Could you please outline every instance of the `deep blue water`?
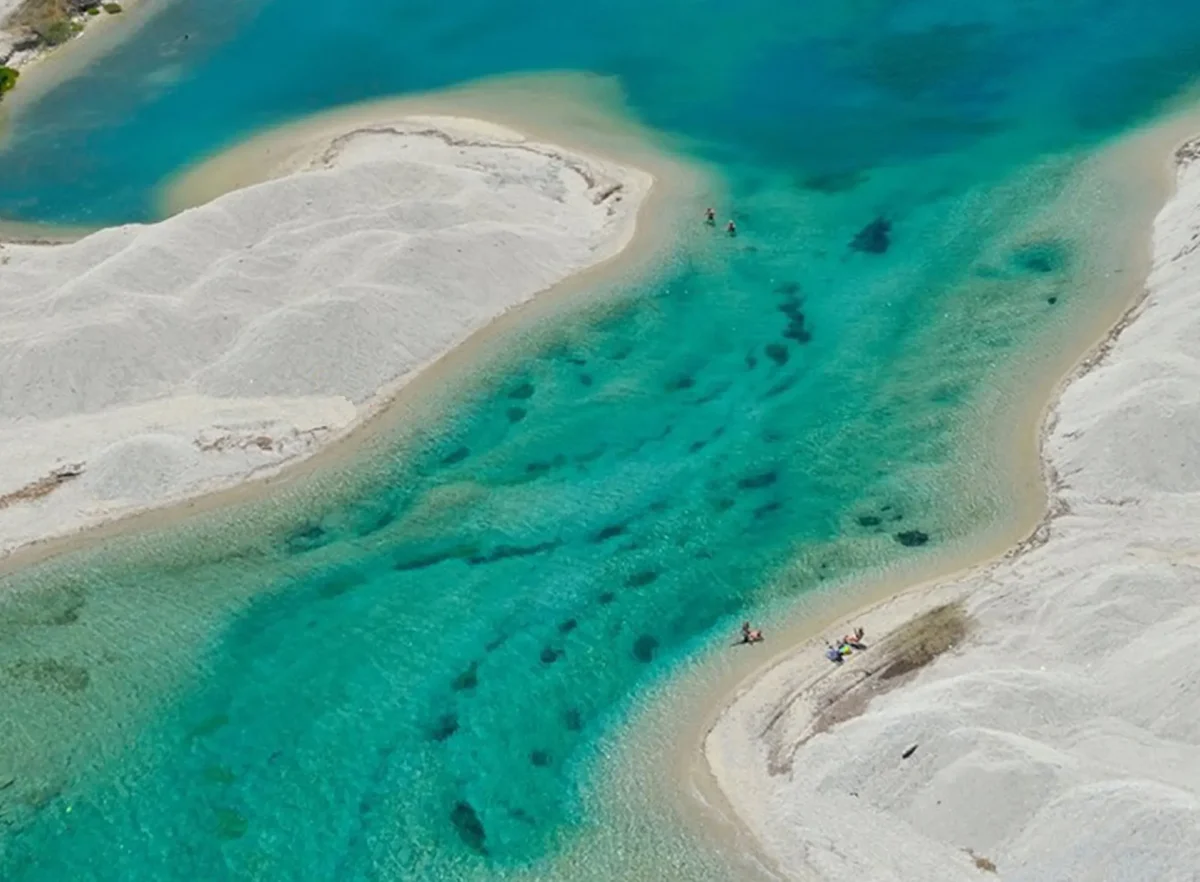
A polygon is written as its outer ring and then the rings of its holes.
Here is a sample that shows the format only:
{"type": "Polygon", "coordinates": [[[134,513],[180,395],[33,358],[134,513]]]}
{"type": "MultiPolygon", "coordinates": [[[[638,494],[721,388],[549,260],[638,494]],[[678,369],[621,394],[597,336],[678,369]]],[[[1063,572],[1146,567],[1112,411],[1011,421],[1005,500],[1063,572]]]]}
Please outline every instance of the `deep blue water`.
{"type": "Polygon", "coordinates": [[[1098,252],[1087,221],[1070,210],[1082,155],[1152,114],[1200,69],[1200,7],[1126,2],[917,2],[505,4],[195,1],[171,5],[126,45],[22,114],[0,168],[0,216],[91,225],[152,217],[158,185],[182,167],[265,126],[334,105],[514,72],[580,70],[617,76],[634,115],[714,170],[742,236],[687,236],[649,277],[596,293],[599,305],[530,333],[447,396],[454,406],[420,424],[415,443],[381,442],[368,463],[313,478],[311,494],[270,500],[147,538],[136,536],[8,578],[21,591],[0,607],[1,783],[0,879],[324,879],[601,878],[614,848],[666,862],[682,878],[723,878],[693,841],[684,856],[656,851],[654,826],[588,801],[596,744],[619,728],[634,697],[725,636],[741,617],[869,569],[963,543],[1001,522],[1009,502],[974,441],[980,400],[1035,350],[1067,338],[1070,324],[1093,308],[1088,282],[1119,257],[1098,252]],[[575,851],[592,857],[564,875],[552,861],[575,851]]]}
{"type": "Polygon", "coordinates": [[[706,155],[813,173],[869,168],[947,150],[963,150],[999,130],[1020,130],[1037,150],[1103,136],[1145,114],[1191,79],[1200,39],[1196,10],[1189,3],[1081,0],[1059,3],[817,2],[793,6],[775,2],[605,2],[572,7],[544,2],[402,3],[241,0],[195,0],[171,4],[132,41],[25,113],[0,173],[0,217],[93,224],[148,218],[152,213],[151,189],[171,172],[267,124],[365,98],[433,89],[501,73],[576,70],[619,76],[634,112],[653,127],[702,141],[706,155]]]}

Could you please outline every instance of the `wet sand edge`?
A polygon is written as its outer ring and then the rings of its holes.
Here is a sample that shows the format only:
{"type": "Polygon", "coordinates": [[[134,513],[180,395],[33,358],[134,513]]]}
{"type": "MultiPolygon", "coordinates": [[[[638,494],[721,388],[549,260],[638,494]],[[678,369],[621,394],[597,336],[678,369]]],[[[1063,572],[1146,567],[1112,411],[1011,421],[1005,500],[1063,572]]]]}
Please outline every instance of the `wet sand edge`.
{"type": "Polygon", "coordinates": [[[1013,484],[1033,490],[1019,495],[1013,518],[975,543],[965,542],[946,555],[902,565],[881,578],[859,583],[842,582],[802,601],[783,627],[771,636],[783,646],[765,659],[742,658],[722,662],[719,674],[704,687],[685,686],[682,696],[664,694],[639,725],[668,727],[671,741],[679,746],[674,763],[678,802],[684,818],[735,848],[751,850],[753,862],[783,876],[725,796],[705,744],[718,721],[756,683],[800,653],[820,652],[822,632],[841,633],[861,618],[903,601],[931,600],[940,591],[1009,563],[1047,542],[1052,522],[1064,512],[1056,497],[1060,480],[1044,451],[1057,422],[1057,408],[1064,389],[1103,363],[1119,336],[1140,316],[1149,292],[1147,283],[1153,255],[1153,220],[1176,192],[1176,152],[1200,131],[1200,108],[1193,106],[1155,122],[1115,144],[1107,160],[1153,188],[1155,208],[1143,235],[1131,236],[1131,261],[1124,301],[1097,312],[1073,334],[1068,347],[1034,378],[1037,382],[1016,400],[1009,461],[1003,464],[1013,484]]]}
{"type": "MultiPolygon", "coordinates": [[[[376,445],[386,444],[391,453],[403,448],[448,403],[437,393],[452,388],[455,397],[471,389],[479,368],[518,357],[513,340],[533,341],[556,324],[553,319],[585,310],[611,308],[619,303],[618,289],[650,275],[671,256],[672,247],[682,236],[685,219],[695,213],[703,190],[711,185],[704,170],[652,143],[649,134],[623,119],[611,118],[599,106],[584,107],[584,125],[572,129],[573,120],[554,120],[545,105],[565,77],[570,91],[604,88],[601,78],[562,73],[553,77],[504,78],[454,90],[444,107],[432,96],[388,100],[334,110],[339,121],[370,119],[371,115],[461,115],[492,98],[494,88],[523,101],[536,93],[543,98],[541,112],[525,126],[515,105],[499,102],[497,112],[473,118],[513,129],[535,141],[634,169],[650,176],[651,184],[616,252],[512,307],[415,372],[380,390],[355,422],[309,455],[271,466],[233,485],[133,510],[71,532],[20,545],[0,558],[0,578],[52,558],[91,549],[108,540],[150,530],[159,531],[195,517],[257,502],[286,489],[319,496],[317,473],[354,465],[376,445]],[[612,126],[610,139],[595,127],[612,126]]],[[[305,119],[284,128],[285,140],[293,126],[306,126],[305,119]]],[[[269,132],[253,136],[249,142],[271,137],[269,132]]]]}

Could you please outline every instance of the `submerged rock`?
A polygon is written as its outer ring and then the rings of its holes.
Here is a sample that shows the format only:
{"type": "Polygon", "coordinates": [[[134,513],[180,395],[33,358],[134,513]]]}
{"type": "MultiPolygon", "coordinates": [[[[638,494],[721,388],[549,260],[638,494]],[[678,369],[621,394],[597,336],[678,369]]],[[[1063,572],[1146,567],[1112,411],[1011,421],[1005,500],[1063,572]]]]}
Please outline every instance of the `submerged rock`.
{"type": "Polygon", "coordinates": [[[597,544],[622,535],[626,532],[627,528],[625,524],[614,524],[602,528],[595,536],[592,541],[597,544]]]}
{"type": "Polygon", "coordinates": [[[653,635],[642,635],[638,637],[633,646],[633,654],[636,659],[643,663],[648,663],[652,661],[660,642],[653,635]]]}
{"type": "Polygon", "coordinates": [[[328,543],[330,539],[325,529],[318,524],[308,524],[291,534],[285,541],[286,550],[290,554],[300,554],[317,549],[328,543]]]}
{"type": "Polygon", "coordinates": [[[745,490],[760,489],[773,485],[778,480],[778,473],[772,470],[758,474],[745,477],[738,481],[738,487],[745,490]]]}
{"type": "Polygon", "coordinates": [[[851,249],[856,251],[873,254],[881,254],[886,253],[890,246],[890,236],[892,225],[886,218],[879,217],[868,224],[855,236],[850,245],[851,249]]]}
{"type": "Polygon", "coordinates": [[[802,302],[797,294],[788,294],[778,308],[785,316],[788,322],[783,335],[784,339],[789,339],[803,345],[811,340],[811,332],[806,326],[806,320],[802,307],[802,302]]]}
{"type": "Polygon", "coordinates": [[[775,343],[765,346],[765,353],[776,365],[781,366],[787,363],[790,357],[786,345],[775,343]]]}
{"type": "Polygon", "coordinates": [[[467,691],[474,690],[478,684],[478,662],[473,661],[468,667],[455,678],[451,685],[452,690],[457,691],[467,691]]]}
{"type": "Polygon", "coordinates": [[[433,741],[442,742],[446,740],[457,732],[459,728],[459,722],[456,714],[452,713],[445,713],[438,721],[432,729],[430,733],[430,737],[433,741]]]}
{"type": "Polygon", "coordinates": [[[524,382],[509,391],[508,398],[516,400],[526,400],[532,397],[535,391],[535,388],[532,383],[524,382]]]}
{"type": "Polygon", "coordinates": [[[444,456],[441,461],[442,465],[453,465],[463,461],[469,456],[469,447],[461,446],[444,456]]]}
{"type": "Polygon", "coordinates": [[[646,586],[657,580],[659,573],[654,570],[644,570],[630,575],[625,581],[626,586],[632,588],[637,588],[646,586]]]}
{"type": "Polygon", "coordinates": [[[1070,253],[1067,244],[1060,240],[1051,238],[1030,242],[1021,246],[1014,251],[1012,261],[1020,270],[1037,275],[1047,275],[1062,271],[1068,265],[1070,253]]]}
{"type": "Polygon", "coordinates": [[[216,825],[216,834],[220,839],[228,841],[240,839],[245,835],[249,826],[247,819],[236,810],[225,808],[215,808],[214,813],[216,825]]]}
{"type": "Polygon", "coordinates": [[[455,805],[450,815],[450,820],[463,843],[470,849],[481,855],[487,855],[486,840],[486,831],[474,807],[466,801],[459,801],[455,805]]]}

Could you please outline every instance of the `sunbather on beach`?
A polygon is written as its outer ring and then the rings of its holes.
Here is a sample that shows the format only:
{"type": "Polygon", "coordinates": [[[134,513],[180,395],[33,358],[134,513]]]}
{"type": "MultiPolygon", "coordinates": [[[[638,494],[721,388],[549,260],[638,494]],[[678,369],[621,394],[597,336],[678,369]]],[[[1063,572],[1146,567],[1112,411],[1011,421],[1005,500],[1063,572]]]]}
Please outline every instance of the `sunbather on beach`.
{"type": "Polygon", "coordinates": [[[752,628],[749,621],[742,622],[742,637],[741,644],[747,644],[761,642],[764,638],[761,630],[752,628]]]}

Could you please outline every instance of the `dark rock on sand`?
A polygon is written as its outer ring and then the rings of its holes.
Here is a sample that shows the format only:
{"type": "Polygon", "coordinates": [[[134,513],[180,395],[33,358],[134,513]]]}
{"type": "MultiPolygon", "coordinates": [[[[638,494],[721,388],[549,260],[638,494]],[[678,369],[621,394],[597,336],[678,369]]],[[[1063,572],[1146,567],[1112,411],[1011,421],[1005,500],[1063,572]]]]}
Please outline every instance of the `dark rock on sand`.
{"type": "Polygon", "coordinates": [[[648,663],[652,661],[660,642],[653,635],[642,635],[638,637],[633,646],[633,655],[639,662],[648,663]]]}
{"type": "Polygon", "coordinates": [[[602,528],[595,536],[592,541],[597,544],[622,535],[626,532],[627,528],[625,524],[614,524],[602,528]]]}
{"type": "Polygon", "coordinates": [[[1059,272],[1065,268],[1069,260],[1069,251],[1065,242],[1055,239],[1044,239],[1022,245],[1013,252],[1012,261],[1022,271],[1038,275],[1047,275],[1059,272]]]}
{"type": "Polygon", "coordinates": [[[463,843],[471,850],[481,855],[487,855],[486,840],[486,831],[474,807],[469,802],[461,801],[456,803],[450,814],[450,820],[463,843]]]}
{"type": "Polygon", "coordinates": [[[872,254],[881,254],[886,253],[890,246],[891,222],[882,217],[878,217],[859,231],[852,241],[850,246],[852,250],[872,254]]]}
{"type": "Polygon", "coordinates": [[[461,446],[456,449],[442,458],[441,464],[447,466],[456,464],[466,459],[469,454],[469,450],[466,446],[461,446]]]}
{"type": "Polygon", "coordinates": [[[472,662],[466,669],[455,678],[451,685],[452,690],[457,691],[467,691],[474,690],[478,684],[478,662],[472,662]]]}
{"type": "Polygon", "coordinates": [[[459,727],[459,723],[457,717],[454,713],[445,713],[437,722],[430,732],[430,738],[437,742],[443,742],[457,732],[459,727]]]}
{"type": "Polygon", "coordinates": [[[765,346],[765,353],[777,366],[781,366],[787,363],[790,356],[786,345],[777,343],[772,343],[765,346]]]}
{"type": "Polygon", "coordinates": [[[745,490],[758,489],[764,488],[772,485],[777,481],[778,475],[776,471],[768,471],[762,473],[745,477],[738,481],[738,487],[745,490]]]}
{"type": "Polygon", "coordinates": [[[526,400],[532,397],[535,391],[535,388],[532,383],[524,382],[517,386],[508,393],[508,398],[516,400],[526,400]]]}
{"type": "Polygon", "coordinates": [[[645,570],[630,575],[625,581],[626,587],[635,588],[643,587],[652,583],[659,577],[659,573],[654,570],[645,570]]]}

